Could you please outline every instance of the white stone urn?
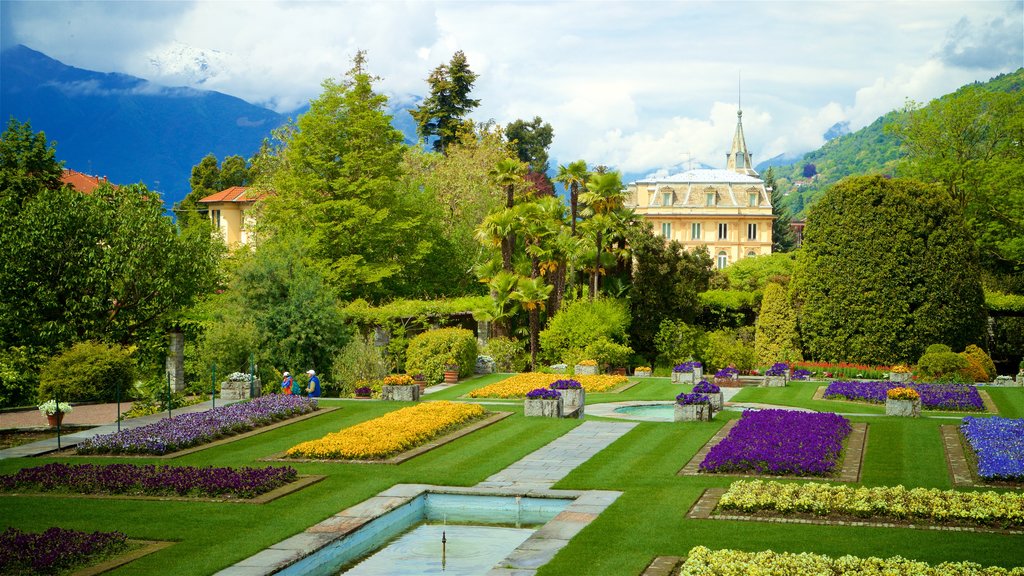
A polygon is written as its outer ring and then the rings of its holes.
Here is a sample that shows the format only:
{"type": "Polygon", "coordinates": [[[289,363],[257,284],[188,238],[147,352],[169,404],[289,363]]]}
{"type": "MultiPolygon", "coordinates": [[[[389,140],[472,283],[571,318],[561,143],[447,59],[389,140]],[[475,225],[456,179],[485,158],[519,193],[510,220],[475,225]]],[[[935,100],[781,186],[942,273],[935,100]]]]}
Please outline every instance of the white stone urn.
{"type": "Polygon", "coordinates": [[[524,402],[524,412],[526,417],[538,417],[561,418],[563,413],[563,396],[556,399],[531,399],[527,398],[524,402]]]}
{"type": "Polygon", "coordinates": [[[382,399],[394,401],[418,401],[420,398],[420,386],[415,385],[382,386],[382,399]]]}
{"type": "Polygon", "coordinates": [[[709,421],[713,419],[714,409],[708,404],[695,404],[681,405],[676,403],[674,409],[673,421],[677,422],[696,421],[709,421]]]}
{"type": "Polygon", "coordinates": [[[911,400],[893,399],[887,398],[885,405],[887,416],[916,417],[920,417],[921,413],[921,399],[911,400]]]}

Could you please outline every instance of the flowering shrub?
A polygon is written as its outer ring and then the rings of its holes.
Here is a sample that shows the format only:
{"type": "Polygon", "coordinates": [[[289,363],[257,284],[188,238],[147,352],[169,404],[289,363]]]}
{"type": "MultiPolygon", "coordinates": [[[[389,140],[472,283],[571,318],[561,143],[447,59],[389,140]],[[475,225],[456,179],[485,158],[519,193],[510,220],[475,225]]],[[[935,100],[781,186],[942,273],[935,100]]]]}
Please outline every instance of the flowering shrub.
{"type": "Polygon", "coordinates": [[[579,381],[572,379],[560,379],[551,384],[549,388],[557,390],[574,389],[580,389],[583,387],[579,381]]]}
{"type": "Polygon", "coordinates": [[[713,551],[703,546],[698,546],[691,549],[679,572],[679,576],[700,576],[716,574],[784,574],[788,576],[809,576],[836,575],[863,576],[889,574],[902,574],[918,576],[1014,576],[1020,574],[1020,569],[1007,570],[999,567],[985,567],[972,562],[944,562],[933,566],[923,562],[905,559],[899,556],[883,559],[874,557],[864,558],[848,555],[837,558],[811,553],[777,553],[772,551],[750,552],[727,549],[713,551]]]}
{"type": "Polygon", "coordinates": [[[270,424],[277,421],[317,410],[317,400],[299,396],[272,394],[249,401],[215,408],[208,411],[184,414],[161,420],[152,424],[105,435],[99,435],[78,444],[77,454],[164,454],[213,441],[221,437],[232,435],[270,424]]]}
{"type": "MultiPolygon", "coordinates": [[[[532,389],[546,387],[563,378],[559,375],[534,372],[518,374],[501,381],[472,391],[468,395],[473,398],[486,397],[511,398],[523,398],[532,389]]],[[[624,376],[606,375],[577,375],[572,378],[579,382],[586,393],[604,392],[628,382],[628,378],[624,376]]]]}
{"type": "Polygon", "coordinates": [[[975,492],[918,488],[908,489],[902,486],[860,487],[819,483],[785,483],[763,480],[740,480],[733,483],[719,501],[719,507],[726,510],[737,510],[748,513],[766,510],[783,514],[796,513],[809,513],[821,516],[838,515],[904,520],[922,520],[941,523],[950,521],[969,524],[1013,528],[1024,526],[1024,493],[975,492]]]}
{"type": "Polygon", "coordinates": [[[902,387],[914,389],[920,396],[923,408],[928,409],[964,411],[985,411],[984,404],[977,390],[973,385],[957,384],[938,384],[881,382],[877,381],[834,381],[825,389],[824,398],[840,398],[877,403],[884,403],[889,389],[902,387]]]}
{"type": "Polygon", "coordinates": [[[727,367],[719,370],[715,373],[715,378],[725,378],[732,379],[736,378],[739,374],[739,370],[735,368],[731,367],[727,367]]]}
{"type": "Polygon", "coordinates": [[[676,403],[681,405],[710,404],[710,399],[706,394],[690,393],[691,394],[682,393],[676,396],[676,403]]]}
{"type": "Polygon", "coordinates": [[[793,380],[807,380],[811,376],[811,372],[807,370],[801,369],[793,369],[789,377],[793,380]]]}
{"type": "Polygon", "coordinates": [[[228,468],[123,464],[74,464],[52,463],[43,466],[24,468],[13,474],[0,476],[0,492],[24,491],[63,492],[82,494],[116,494],[162,496],[169,495],[206,497],[229,496],[240,498],[251,498],[296,480],[298,472],[289,467],[242,468],[238,469],[228,468]]]}
{"type": "Polygon", "coordinates": [[[9,527],[0,534],[0,573],[17,575],[24,574],[53,574],[67,572],[91,562],[95,559],[118,553],[127,549],[127,535],[120,532],[94,532],[90,533],[53,527],[40,534],[24,532],[13,527],[9,527]]]}
{"type": "Polygon", "coordinates": [[[590,359],[586,359],[576,362],[576,365],[585,366],[596,366],[597,364],[596,360],[590,359]]]}
{"type": "Polygon", "coordinates": [[[547,388],[537,388],[527,393],[526,398],[529,399],[557,399],[562,396],[558,390],[547,388]]]}
{"type": "Polygon", "coordinates": [[[66,414],[72,412],[73,409],[71,405],[65,402],[60,402],[59,404],[54,400],[50,399],[37,407],[43,415],[47,416],[55,414],[59,412],[66,414]]]}
{"type": "Polygon", "coordinates": [[[842,449],[842,442],[852,429],[848,420],[834,413],[813,413],[784,410],[745,411],[737,424],[721,442],[712,448],[700,465],[701,470],[707,472],[726,472],[763,473],[783,475],[828,475],[834,470],[842,449]]]}
{"type": "Polygon", "coordinates": [[[773,364],[770,368],[766,370],[765,375],[770,376],[785,376],[789,369],[788,364],[782,362],[773,364]]]}
{"type": "Polygon", "coordinates": [[[486,412],[481,405],[442,401],[424,403],[388,413],[382,416],[327,435],[319,439],[301,443],[287,450],[286,456],[296,458],[331,459],[382,459],[414,448],[483,416],[486,412]]]}
{"type": "Polygon", "coordinates": [[[414,385],[414,380],[409,374],[401,374],[399,375],[389,375],[383,378],[383,384],[387,386],[399,386],[414,385]]]}
{"type": "Polygon", "coordinates": [[[354,393],[357,396],[369,397],[372,393],[372,389],[368,386],[362,386],[355,388],[354,393]]]}
{"type": "Polygon", "coordinates": [[[985,480],[1011,480],[1020,481],[1024,480],[1024,419],[1014,419],[998,417],[986,418],[968,417],[963,419],[960,429],[978,458],[978,475],[985,480]]]}
{"type": "Polygon", "coordinates": [[[702,363],[698,361],[693,361],[689,362],[684,362],[680,364],[674,366],[673,370],[674,372],[687,373],[693,372],[695,368],[702,368],[702,363]]]}
{"type": "Polygon", "coordinates": [[[889,388],[886,393],[888,399],[897,400],[920,400],[920,394],[911,388],[903,387],[889,388]]]}
{"type": "Polygon", "coordinates": [[[695,393],[707,394],[712,393],[717,393],[721,392],[720,387],[714,384],[709,382],[705,379],[703,379],[694,386],[692,391],[695,393]]]}

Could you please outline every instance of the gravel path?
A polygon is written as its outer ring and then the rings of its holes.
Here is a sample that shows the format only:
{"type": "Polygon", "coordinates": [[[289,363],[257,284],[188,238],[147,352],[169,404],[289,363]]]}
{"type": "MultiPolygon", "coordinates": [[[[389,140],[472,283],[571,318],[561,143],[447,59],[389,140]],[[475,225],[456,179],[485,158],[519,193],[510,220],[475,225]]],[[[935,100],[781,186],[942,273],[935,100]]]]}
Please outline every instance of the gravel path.
{"type": "MultiPolygon", "coordinates": [[[[62,422],[69,425],[99,425],[115,423],[117,419],[117,403],[103,404],[73,405],[73,411],[66,414],[62,422]]],[[[0,429],[17,428],[31,428],[48,426],[47,419],[39,410],[26,410],[28,411],[0,413],[0,429]]],[[[132,402],[121,402],[121,413],[128,411],[132,407],[132,402]]]]}

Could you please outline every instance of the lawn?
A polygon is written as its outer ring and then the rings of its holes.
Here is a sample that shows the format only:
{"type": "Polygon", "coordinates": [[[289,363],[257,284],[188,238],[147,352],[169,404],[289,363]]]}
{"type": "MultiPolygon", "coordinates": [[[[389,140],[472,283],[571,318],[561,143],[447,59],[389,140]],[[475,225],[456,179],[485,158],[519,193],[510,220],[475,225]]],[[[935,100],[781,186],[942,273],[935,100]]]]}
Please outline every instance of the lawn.
{"type": "MultiPolygon", "coordinates": [[[[1024,566],[1024,536],[884,528],[761,523],[686,519],[685,513],[706,487],[728,487],[734,476],[679,476],[675,474],[726,421],[722,418],[710,423],[643,423],[555,484],[559,489],[602,489],[623,491],[623,495],[537,574],[542,575],[637,575],[657,555],[684,555],[692,546],[761,550],[906,557],[931,562],[970,560],[985,565],[1024,566]]],[[[467,486],[474,485],[580,424],[579,420],[524,419],[521,402],[485,403],[488,408],[515,411],[511,417],[399,465],[318,463],[292,463],[300,474],[326,474],[324,481],[265,505],[236,505],[204,502],[104,500],[55,497],[0,497],[3,525],[37,531],[53,526],[89,531],[123,531],[132,538],[176,541],[172,546],[111,572],[116,575],[207,575],[235,563],[399,482],[467,486]]],[[[938,426],[957,421],[949,418],[908,419],[867,416],[880,410],[848,403],[809,400],[819,383],[794,383],[782,389],[744,389],[735,400],[845,411],[851,421],[870,424],[862,478],[865,485],[895,485],[950,488],[938,426]]],[[[325,400],[322,405],[340,407],[338,411],[175,459],[174,465],[265,466],[259,459],[405,406],[398,402],[325,400]]],[[[628,400],[670,400],[684,388],[665,379],[650,378],[621,393],[588,395],[588,403],[628,400]]],[[[0,460],[0,474],[52,461],[166,463],[148,458],[85,458],[0,460]]],[[[990,390],[1003,416],[1020,418],[1024,411],[1024,389],[990,390]]],[[[502,379],[502,375],[474,378],[427,397],[431,399],[456,399],[473,389],[502,379]]]]}

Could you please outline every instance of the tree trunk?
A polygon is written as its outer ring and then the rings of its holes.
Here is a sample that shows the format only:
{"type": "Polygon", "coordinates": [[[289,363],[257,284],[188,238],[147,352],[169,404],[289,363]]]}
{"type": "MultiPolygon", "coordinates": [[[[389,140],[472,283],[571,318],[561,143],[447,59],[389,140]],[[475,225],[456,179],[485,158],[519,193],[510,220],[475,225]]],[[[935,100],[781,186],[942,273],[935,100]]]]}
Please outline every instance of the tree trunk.
{"type": "Polygon", "coordinates": [[[576,237],[576,224],[578,204],[578,186],[572,185],[570,188],[571,212],[571,236],[576,237]]]}
{"type": "Polygon", "coordinates": [[[510,234],[501,239],[501,246],[503,269],[508,272],[513,272],[512,257],[514,242],[514,237],[510,234]]]}
{"type": "Polygon", "coordinates": [[[539,345],[539,306],[535,306],[529,311],[530,333],[531,361],[531,371],[536,371],[536,361],[537,349],[539,345]]]}
{"type": "Polygon", "coordinates": [[[599,285],[599,278],[601,257],[602,237],[602,233],[599,229],[597,233],[595,264],[594,270],[592,274],[592,283],[590,296],[590,300],[593,301],[596,297],[599,285]]]}

